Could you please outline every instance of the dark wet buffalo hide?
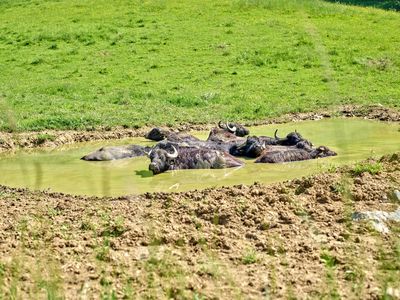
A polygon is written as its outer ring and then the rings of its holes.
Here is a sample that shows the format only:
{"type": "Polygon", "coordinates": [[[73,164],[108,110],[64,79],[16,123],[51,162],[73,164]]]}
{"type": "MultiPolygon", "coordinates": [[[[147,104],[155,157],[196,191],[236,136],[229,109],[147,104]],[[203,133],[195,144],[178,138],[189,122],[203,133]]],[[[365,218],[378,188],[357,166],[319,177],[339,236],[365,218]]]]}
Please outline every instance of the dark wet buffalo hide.
{"type": "Polygon", "coordinates": [[[268,145],[275,145],[277,144],[275,138],[267,137],[263,136],[261,137],[253,136],[249,136],[244,143],[238,144],[240,145],[235,145],[230,148],[230,154],[234,155],[235,156],[243,156],[251,158],[255,158],[259,156],[266,147],[268,145]]]}
{"type": "Polygon", "coordinates": [[[153,128],[150,132],[145,135],[146,138],[151,140],[158,141],[167,140],[173,142],[182,142],[187,141],[185,142],[195,141],[199,141],[199,139],[190,134],[184,133],[179,132],[179,133],[158,128],[153,128]]]}
{"type": "Polygon", "coordinates": [[[294,146],[301,142],[305,144],[307,144],[311,147],[312,147],[312,143],[302,137],[300,133],[296,132],[292,132],[288,134],[285,138],[279,138],[277,135],[277,131],[279,130],[276,130],[275,133],[275,140],[277,145],[290,146],[294,146]]]}
{"type": "Polygon", "coordinates": [[[149,168],[155,175],[169,170],[194,169],[216,169],[236,167],[242,166],[243,162],[232,156],[226,152],[203,147],[185,146],[166,142],[165,144],[159,145],[152,150],[149,156],[151,161],[149,168]]]}
{"type": "Polygon", "coordinates": [[[222,143],[229,142],[244,142],[246,139],[242,137],[237,136],[233,133],[220,128],[216,127],[212,128],[207,139],[207,141],[214,142],[218,142],[222,143]]]}
{"type": "Polygon", "coordinates": [[[337,154],[333,151],[324,146],[321,146],[315,149],[307,148],[301,148],[294,146],[269,146],[264,150],[255,162],[258,163],[277,163],[297,161],[307,160],[311,159],[320,158],[331,156],[336,156],[337,154]]]}

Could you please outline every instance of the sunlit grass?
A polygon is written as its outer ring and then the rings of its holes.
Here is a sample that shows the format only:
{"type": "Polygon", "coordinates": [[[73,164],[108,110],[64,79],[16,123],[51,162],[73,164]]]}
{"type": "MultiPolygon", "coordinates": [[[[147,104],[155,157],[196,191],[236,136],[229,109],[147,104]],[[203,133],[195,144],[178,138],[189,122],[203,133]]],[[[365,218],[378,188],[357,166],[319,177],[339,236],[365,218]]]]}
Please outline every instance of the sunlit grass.
{"type": "Polygon", "coordinates": [[[7,130],[76,129],[112,126],[138,127],[147,124],[174,124],[182,122],[203,123],[221,119],[258,120],[290,112],[309,111],[318,108],[349,103],[367,104],[378,103],[399,107],[400,60],[399,55],[400,16],[396,13],[372,9],[350,7],[321,1],[301,0],[282,1],[268,0],[209,1],[115,1],[44,1],[1,1],[0,6],[0,68],[0,91],[1,103],[0,129],[7,130]]]}

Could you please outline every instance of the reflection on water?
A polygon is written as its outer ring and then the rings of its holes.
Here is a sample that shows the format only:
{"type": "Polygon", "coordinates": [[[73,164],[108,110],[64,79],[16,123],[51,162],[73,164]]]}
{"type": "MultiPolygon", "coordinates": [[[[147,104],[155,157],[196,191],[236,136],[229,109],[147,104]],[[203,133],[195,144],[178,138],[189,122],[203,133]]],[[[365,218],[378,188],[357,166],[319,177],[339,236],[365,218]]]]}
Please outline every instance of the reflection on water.
{"type": "MultiPolygon", "coordinates": [[[[277,127],[281,136],[291,131],[297,130],[306,138],[312,141],[315,146],[325,145],[337,152],[338,156],[316,160],[278,164],[256,164],[251,160],[246,160],[246,165],[240,168],[216,170],[189,170],[173,171],[154,176],[148,170],[149,159],[145,157],[105,162],[91,162],[81,161],[80,157],[105,145],[117,145],[134,143],[145,145],[150,143],[143,138],[113,141],[84,143],[67,146],[50,151],[18,152],[17,154],[0,156],[0,184],[16,187],[28,187],[34,189],[49,189],[53,191],[75,194],[96,195],[119,195],[158,191],[171,192],[205,188],[209,187],[239,184],[250,184],[256,181],[266,183],[281,181],[311,174],[331,167],[364,159],[370,156],[386,154],[400,150],[400,138],[399,125],[358,119],[328,119],[324,120],[263,126],[251,128],[251,134],[272,136],[277,127]]],[[[207,132],[201,132],[197,135],[202,138],[207,137],[207,132]]]]}

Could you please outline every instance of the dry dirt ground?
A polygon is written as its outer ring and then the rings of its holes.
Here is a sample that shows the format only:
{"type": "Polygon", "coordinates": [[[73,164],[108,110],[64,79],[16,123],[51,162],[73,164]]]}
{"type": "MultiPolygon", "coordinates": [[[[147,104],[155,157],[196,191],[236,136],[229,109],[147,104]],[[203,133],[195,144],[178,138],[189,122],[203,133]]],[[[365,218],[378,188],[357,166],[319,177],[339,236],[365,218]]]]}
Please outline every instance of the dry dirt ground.
{"type": "Polygon", "coordinates": [[[373,229],[370,221],[352,221],[353,212],[374,210],[395,211],[400,202],[395,191],[400,189],[400,152],[375,160],[364,162],[356,168],[350,166],[314,176],[272,185],[253,184],[181,193],[160,193],[114,198],[85,198],[55,193],[37,192],[0,186],[0,299],[122,299],[165,299],[274,299],[278,298],[345,299],[388,299],[400,297],[400,223],[388,222],[390,233],[382,234],[373,229]]]}
{"type": "MultiPolygon", "coordinates": [[[[98,140],[107,140],[143,136],[154,126],[152,126],[135,129],[129,128],[102,128],[96,129],[90,128],[85,131],[57,131],[51,130],[39,132],[34,132],[10,133],[0,132],[0,153],[6,151],[14,150],[20,148],[55,147],[65,144],[98,140]]],[[[349,105],[347,106],[314,112],[292,114],[288,114],[278,118],[264,120],[259,122],[243,123],[248,126],[260,125],[276,123],[283,123],[300,121],[305,120],[312,120],[335,117],[357,117],[369,119],[374,119],[383,121],[400,122],[400,111],[380,106],[357,106],[349,105]]],[[[179,131],[202,130],[208,130],[215,125],[209,124],[182,124],[178,127],[171,127],[167,129],[179,131]]],[[[230,120],[236,122],[241,120],[230,120]]]]}

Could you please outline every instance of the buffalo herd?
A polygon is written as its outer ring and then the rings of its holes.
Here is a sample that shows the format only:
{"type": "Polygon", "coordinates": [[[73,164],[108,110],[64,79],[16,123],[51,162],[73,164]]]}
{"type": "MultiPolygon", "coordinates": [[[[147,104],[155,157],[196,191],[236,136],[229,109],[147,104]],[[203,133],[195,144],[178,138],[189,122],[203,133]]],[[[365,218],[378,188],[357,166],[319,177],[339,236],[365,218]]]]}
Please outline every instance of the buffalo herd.
{"type": "Polygon", "coordinates": [[[305,160],[337,155],[335,152],[324,146],[314,148],[312,143],[301,136],[297,131],[289,133],[284,139],[277,136],[277,129],[273,137],[263,136],[249,136],[249,130],[240,124],[219,122],[218,127],[212,128],[207,139],[201,140],[187,133],[175,132],[154,127],[145,137],[158,143],[152,147],[136,145],[104,147],[81,158],[87,161],[99,161],[112,160],[142,156],[147,156],[150,160],[149,168],[155,175],[169,170],[192,169],[217,169],[243,166],[244,162],[236,157],[256,158],[255,163],[279,163],[305,160]]]}

